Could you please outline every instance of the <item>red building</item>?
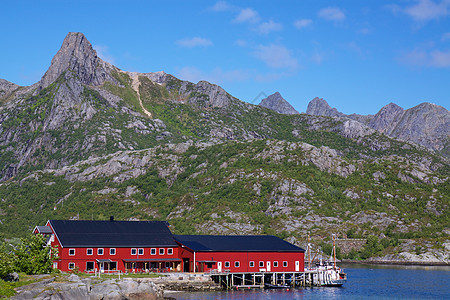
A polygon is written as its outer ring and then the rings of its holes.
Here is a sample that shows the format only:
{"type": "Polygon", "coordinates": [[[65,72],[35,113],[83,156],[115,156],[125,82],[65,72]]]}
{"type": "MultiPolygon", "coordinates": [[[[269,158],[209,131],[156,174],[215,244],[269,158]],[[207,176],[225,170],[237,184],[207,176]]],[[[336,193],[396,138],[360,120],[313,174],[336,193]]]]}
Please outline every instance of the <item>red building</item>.
{"type": "Polygon", "coordinates": [[[304,270],[304,250],[300,248],[274,236],[222,236],[200,235],[172,235],[167,222],[161,221],[116,221],[112,218],[107,221],[49,220],[45,226],[36,226],[34,234],[42,234],[48,237],[48,244],[59,249],[59,259],[54,261],[53,267],[63,271],[78,270],[82,272],[93,272],[97,270],[104,272],[119,270],[123,272],[169,272],[174,271],[195,272],[207,272],[213,270],[220,272],[291,272],[304,270]]]}
{"type": "Polygon", "coordinates": [[[213,270],[220,272],[304,272],[304,249],[300,248],[274,236],[229,236],[207,235],[175,235],[175,240],[180,244],[180,257],[183,259],[184,271],[194,271],[194,265],[196,272],[207,272],[213,270]]]}

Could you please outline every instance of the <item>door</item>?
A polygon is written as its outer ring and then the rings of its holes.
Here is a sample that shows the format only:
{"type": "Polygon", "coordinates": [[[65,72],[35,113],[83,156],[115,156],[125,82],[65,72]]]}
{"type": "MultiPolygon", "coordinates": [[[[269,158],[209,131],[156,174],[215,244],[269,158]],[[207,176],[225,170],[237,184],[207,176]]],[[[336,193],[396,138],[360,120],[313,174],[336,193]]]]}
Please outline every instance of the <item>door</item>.
{"type": "Polygon", "coordinates": [[[299,272],[300,268],[300,266],[299,261],[295,261],[295,271],[298,272],[299,272]]]}
{"type": "Polygon", "coordinates": [[[269,272],[271,271],[271,263],[272,262],[268,261],[266,263],[266,271],[269,272]]]}
{"type": "Polygon", "coordinates": [[[104,264],[102,261],[100,264],[100,272],[103,273],[104,273],[104,264]]]}
{"type": "Polygon", "coordinates": [[[222,272],[222,262],[218,262],[218,272],[222,272]]]}
{"type": "Polygon", "coordinates": [[[189,267],[189,258],[184,258],[183,261],[183,271],[186,272],[190,272],[189,267]]]}

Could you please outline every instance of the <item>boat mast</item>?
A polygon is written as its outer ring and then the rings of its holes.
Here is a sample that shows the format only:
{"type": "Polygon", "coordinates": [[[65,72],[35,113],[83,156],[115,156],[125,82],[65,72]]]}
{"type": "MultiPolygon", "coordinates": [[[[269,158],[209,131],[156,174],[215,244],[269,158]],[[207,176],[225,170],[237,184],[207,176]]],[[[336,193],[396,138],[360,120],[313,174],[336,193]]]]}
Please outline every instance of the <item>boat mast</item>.
{"type": "Polygon", "coordinates": [[[334,265],[334,269],[336,269],[336,254],[335,241],[336,235],[334,234],[332,235],[333,241],[333,253],[334,265]]]}
{"type": "Polygon", "coordinates": [[[308,268],[311,269],[311,249],[310,238],[310,234],[308,231],[308,259],[309,263],[308,268]]]}

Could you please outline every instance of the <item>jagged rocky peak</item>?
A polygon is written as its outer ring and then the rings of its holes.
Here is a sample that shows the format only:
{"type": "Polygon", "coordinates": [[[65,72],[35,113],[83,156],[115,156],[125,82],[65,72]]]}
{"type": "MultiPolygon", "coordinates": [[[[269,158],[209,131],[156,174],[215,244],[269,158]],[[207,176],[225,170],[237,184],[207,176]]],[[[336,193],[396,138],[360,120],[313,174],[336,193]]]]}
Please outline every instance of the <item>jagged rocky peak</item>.
{"type": "Polygon", "coordinates": [[[3,98],[9,96],[12,92],[18,88],[19,88],[19,86],[6,80],[2,79],[0,79],[0,98],[3,98]]]}
{"type": "Polygon", "coordinates": [[[404,113],[404,109],[396,104],[392,102],[386,105],[376,114],[372,120],[369,125],[370,127],[385,133],[389,133],[387,131],[388,127],[392,127],[392,124],[397,124],[400,119],[400,116],[404,113]]]}
{"type": "Polygon", "coordinates": [[[83,33],[77,32],[69,32],[65,38],[60,49],[53,58],[51,62],[51,65],[40,81],[39,87],[42,89],[48,86],[56,80],[60,75],[69,70],[77,76],[81,83],[91,85],[101,85],[106,81],[117,82],[111,75],[111,70],[116,68],[100,59],[90,43],[86,38],[83,33]]]}
{"type": "Polygon", "coordinates": [[[273,94],[262,100],[259,105],[260,106],[270,109],[282,114],[299,114],[299,112],[293,108],[291,104],[290,104],[283,98],[279,92],[277,92],[273,94]]]}
{"type": "Polygon", "coordinates": [[[310,101],[307,108],[306,114],[315,115],[327,116],[334,117],[343,117],[346,115],[340,112],[335,108],[330,107],[329,104],[323,99],[317,97],[310,101]]]}

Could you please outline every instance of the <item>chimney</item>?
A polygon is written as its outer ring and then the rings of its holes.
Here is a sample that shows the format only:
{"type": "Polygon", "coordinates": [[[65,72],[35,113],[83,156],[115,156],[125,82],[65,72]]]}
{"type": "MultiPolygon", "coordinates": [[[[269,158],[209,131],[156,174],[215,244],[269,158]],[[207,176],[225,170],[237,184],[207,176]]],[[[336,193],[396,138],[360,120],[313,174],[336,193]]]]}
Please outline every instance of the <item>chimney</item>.
{"type": "Polygon", "coordinates": [[[110,216],[110,222],[113,222],[114,220],[114,216],[110,216]]]}

